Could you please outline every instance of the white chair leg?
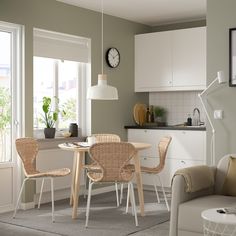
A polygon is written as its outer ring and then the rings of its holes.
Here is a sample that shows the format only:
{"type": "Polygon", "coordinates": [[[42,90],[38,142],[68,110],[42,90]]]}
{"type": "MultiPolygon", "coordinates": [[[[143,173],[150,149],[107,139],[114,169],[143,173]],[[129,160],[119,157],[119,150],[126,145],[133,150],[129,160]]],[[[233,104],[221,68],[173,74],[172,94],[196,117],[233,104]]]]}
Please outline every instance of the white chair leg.
{"type": "Polygon", "coordinates": [[[49,178],[51,179],[51,194],[52,208],[52,222],[55,222],[54,213],[54,185],[53,178],[49,178]]]}
{"type": "Polygon", "coordinates": [[[126,213],[128,213],[129,204],[130,190],[130,186],[128,182],[127,196],[126,209],[126,213]]]}
{"type": "Polygon", "coordinates": [[[138,226],[138,221],[136,207],[135,199],[134,192],[133,183],[132,182],[128,183],[130,184],[131,196],[131,202],[134,215],[135,219],[135,225],[138,226]]]}
{"type": "Polygon", "coordinates": [[[119,184],[115,183],[116,197],[117,203],[117,207],[119,207],[119,196],[118,189],[118,185],[119,184]]]}
{"type": "Polygon", "coordinates": [[[121,183],[120,186],[120,204],[122,204],[123,196],[123,183],[121,183]]]}
{"type": "Polygon", "coordinates": [[[18,209],[21,197],[25,183],[28,179],[29,178],[25,178],[22,184],[19,195],[17,201],[13,216],[14,219],[15,217],[17,212],[17,208],[18,209]]]}
{"type": "Polygon", "coordinates": [[[160,203],[159,193],[158,192],[156,184],[155,177],[153,179],[153,183],[155,190],[158,204],[159,203],[160,203]]]}
{"type": "Polygon", "coordinates": [[[41,200],[42,194],[44,183],[44,177],[42,180],[40,194],[38,204],[38,209],[40,209],[41,200]]]}
{"type": "Polygon", "coordinates": [[[85,171],[85,187],[83,196],[85,200],[86,198],[88,193],[87,190],[87,181],[88,177],[87,174],[88,170],[86,168],[85,171]]]}
{"type": "Polygon", "coordinates": [[[161,185],[162,190],[164,197],[164,198],[166,205],[168,211],[170,211],[169,205],[166,195],[163,185],[162,180],[161,182],[161,178],[158,174],[157,176],[161,185]]]}
{"type": "Polygon", "coordinates": [[[129,183],[130,187],[130,195],[129,193],[130,198],[128,199],[130,199],[131,207],[131,212],[134,217],[134,205],[132,203],[132,189],[131,182],[129,183]]]}
{"type": "Polygon", "coordinates": [[[89,180],[89,186],[87,200],[86,216],[86,221],[85,225],[86,229],[88,227],[89,213],[90,209],[91,195],[92,186],[93,184],[91,180],[89,180]]]}

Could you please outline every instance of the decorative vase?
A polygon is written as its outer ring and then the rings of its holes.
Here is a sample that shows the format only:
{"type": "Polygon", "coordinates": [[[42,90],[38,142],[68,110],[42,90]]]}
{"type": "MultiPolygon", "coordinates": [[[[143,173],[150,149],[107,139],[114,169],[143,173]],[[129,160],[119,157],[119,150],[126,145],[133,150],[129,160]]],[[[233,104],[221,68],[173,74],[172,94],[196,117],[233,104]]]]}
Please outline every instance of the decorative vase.
{"type": "Polygon", "coordinates": [[[78,125],[75,123],[71,123],[69,127],[69,132],[71,133],[71,137],[78,137],[78,125]]]}
{"type": "Polygon", "coordinates": [[[45,138],[55,138],[55,134],[56,130],[55,128],[44,128],[44,132],[45,138]]]}

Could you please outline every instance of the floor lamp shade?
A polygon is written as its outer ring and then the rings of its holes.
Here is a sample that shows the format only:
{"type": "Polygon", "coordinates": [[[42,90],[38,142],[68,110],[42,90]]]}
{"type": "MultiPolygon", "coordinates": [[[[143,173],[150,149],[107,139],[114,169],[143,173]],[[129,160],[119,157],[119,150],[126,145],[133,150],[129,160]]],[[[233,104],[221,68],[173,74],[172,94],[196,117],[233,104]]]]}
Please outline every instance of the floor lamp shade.
{"type": "Polygon", "coordinates": [[[116,88],[108,85],[107,82],[107,75],[105,74],[99,74],[98,77],[98,84],[94,86],[88,88],[87,93],[87,99],[100,100],[117,100],[118,98],[118,92],[116,88]]]}

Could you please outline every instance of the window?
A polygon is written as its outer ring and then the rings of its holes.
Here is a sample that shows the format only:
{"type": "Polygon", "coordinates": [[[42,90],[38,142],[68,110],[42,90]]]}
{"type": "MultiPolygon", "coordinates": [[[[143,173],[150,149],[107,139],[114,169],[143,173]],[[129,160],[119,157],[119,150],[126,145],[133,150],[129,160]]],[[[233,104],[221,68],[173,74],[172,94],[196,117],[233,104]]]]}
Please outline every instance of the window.
{"type": "Polygon", "coordinates": [[[55,95],[59,100],[59,110],[63,110],[67,113],[65,114],[60,113],[59,118],[56,124],[56,129],[68,129],[70,123],[78,123],[79,126],[84,134],[88,133],[89,124],[87,123],[90,107],[86,99],[85,94],[86,89],[90,81],[89,77],[90,73],[89,52],[90,40],[78,37],[59,34],[59,33],[52,32],[35,29],[34,32],[34,95],[34,129],[41,129],[45,127],[41,119],[43,114],[42,107],[42,101],[44,96],[53,98],[55,95]]]}
{"type": "Polygon", "coordinates": [[[22,95],[20,90],[21,86],[21,50],[20,43],[22,43],[21,38],[21,26],[5,22],[0,22],[0,89],[0,164],[12,162],[14,161],[13,154],[13,147],[12,142],[15,138],[19,136],[21,127],[21,119],[22,115],[21,98],[22,95]]]}

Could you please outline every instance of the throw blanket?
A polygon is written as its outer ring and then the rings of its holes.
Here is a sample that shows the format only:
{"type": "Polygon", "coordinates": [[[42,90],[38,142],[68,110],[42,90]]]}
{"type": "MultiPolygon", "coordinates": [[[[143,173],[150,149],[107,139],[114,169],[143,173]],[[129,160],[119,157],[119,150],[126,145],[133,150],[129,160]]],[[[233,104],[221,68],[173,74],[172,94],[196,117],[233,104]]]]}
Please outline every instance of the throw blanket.
{"type": "Polygon", "coordinates": [[[186,183],[186,192],[191,193],[196,192],[200,190],[206,189],[210,187],[213,187],[214,183],[214,174],[211,168],[207,166],[202,166],[197,166],[180,169],[176,171],[172,179],[172,183],[173,181],[173,180],[176,175],[182,175],[186,183]]]}

